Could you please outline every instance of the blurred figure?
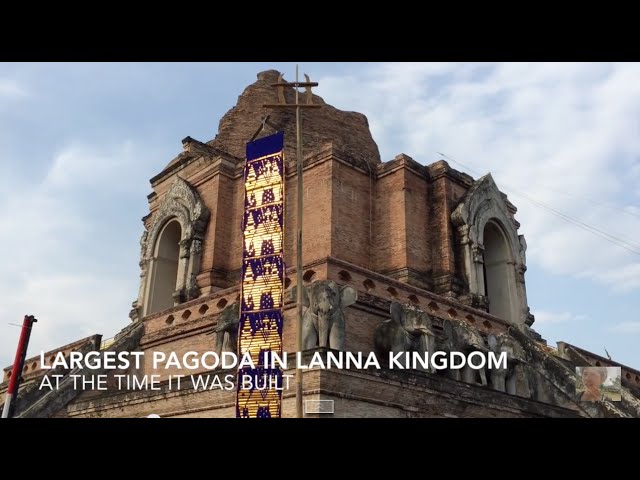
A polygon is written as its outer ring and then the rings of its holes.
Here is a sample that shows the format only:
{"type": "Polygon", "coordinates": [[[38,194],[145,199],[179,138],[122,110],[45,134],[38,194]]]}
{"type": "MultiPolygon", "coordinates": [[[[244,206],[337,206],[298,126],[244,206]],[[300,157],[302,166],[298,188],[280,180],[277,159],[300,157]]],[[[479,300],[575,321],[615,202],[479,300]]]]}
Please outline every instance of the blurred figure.
{"type": "Polygon", "coordinates": [[[605,401],[605,396],[602,390],[602,384],[606,381],[608,373],[606,367],[583,367],[581,370],[581,377],[584,390],[577,392],[578,400],[581,401],[605,401]]]}

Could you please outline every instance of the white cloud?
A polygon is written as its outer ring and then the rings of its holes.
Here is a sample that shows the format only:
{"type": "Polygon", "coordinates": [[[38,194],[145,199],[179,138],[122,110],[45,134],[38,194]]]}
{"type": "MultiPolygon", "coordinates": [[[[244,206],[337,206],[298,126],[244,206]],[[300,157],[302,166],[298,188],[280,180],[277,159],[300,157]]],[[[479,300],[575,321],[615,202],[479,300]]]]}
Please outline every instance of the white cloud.
{"type": "Polygon", "coordinates": [[[640,334],[640,321],[629,321],[627,322],[623,322],[618,324],[611,328],[611,331],[619,333],[628,334],[640,334]]]}
{"type": "Polygon", "coordinates": [[[111,336],[129,323],[127,315],[138,289],[136,265],[139,248],[137,242],[143,226],[134,222],[144,214],[146,187],[144,170],[153,154],[147,149],[144,158],[130,141],[117,145],[99,145],[73,144],[53,156],[49,170],[40,183],[20,184],[18,180],[9,185],[4,202],[0,201],[0,243],[5,251],[0,282],[3,300],[0,304],[0,368],[9,365],[13,359],[20,331],[8,323],[21,324],[24,314],[34,314],[39,321],[33,329],[28,355],[33,357],[41,350],[49,350],[96,333],[111,336]],[[118,226],[123,224],[127,227],[119,231],[118,226]]]}
{"type": "Polygon", "coordinates": [[[26,88],[13,80],[5,79],[0,79],[0,100],[8,99],[9,100],[16,99],[20,99],[29,96],[29,93],[26,88]]]}
{"type": "Polygon", "coordinates": [[[475,171],[450,161],[453,167],[478,177],[489,171],[519,209],[517,217],[529,244],[528,260],[551,273],[590,279],[608,287],[614,292],[640,289],[640,217],[626,214],[638,210],[637,186],[640,181],[640,138],[637,134],[640,105],[640,82],[640,64],[543,64],[508,63],[491,65],[388,64],[370,67],[362,73],[347,78],[331,77],[319,78],[321,94],[339,107],[362,111],[369,119],[374,137],[380,148],[383,160],[389,160],[402,150],[425,165],[440,158],[439,151],[475,171]],[[535,201],[621,239],[636,242],[633,253],[582,229],[517,194],[524,193],[535,201]],[[604,207],[596,203],[618,206],[618,210],[604,207]]]}
{"type": "MultiPolygon", "coordinates": [[[[37,356],[41,350],[46,351],[97,333],[111,336],[126,325],[128,321],[126,313],[132,299],[131,283],[118,278],[95,275],[89,272],[72,271],[68,273],[34,273],[23,277],[19,283],[20,288],[15,290],[0,307],[0,318],[11,320],[11,323],[22,324],[22,315],[33,314],[38,320],[33,329],[27,357],[37,356]]],[[[20,330],[10,326],[1,326],[5,332],[0,341],[0,349],[4,355],[15,352],[20,330]]],[[[12,361],[5,358],[2,367],[9,365],[12,361]]]]}
{"type": "Polygon", "coordinates": [[[614,293],[625,293],[640,288],[640,261],[638,262],[632,263],[615,268],[608,271],[598,272],[590,271],[585,274],[591,277],[596,277],[610,286],[614,293]]]}
{"type": "Polygon", "coordinates": [[[139,178],[135,171],[139,163],[135,158],[136,150],[132,141],[125,141],[114,146],[102,146],[98,149],[94,146],[82,144],[71,144],[56,154],[51,167],[44,182],[47,188],[56,191],[64,191],[74,187],[107,189],[111,192],[120,192],[124,186],[140,191],[141,185],[133,183],[139,178]]]}
{"type": "Polygon", "coordinates": [[[581,321],[587,318],[585,315],[579,314],[575,314],[568,312],[561,312],[563,313],[536,310],[535,315],[535,321],[537,325],[543,323],[547,324],[554,323],[561,323],[573,321],[581,321]]]}

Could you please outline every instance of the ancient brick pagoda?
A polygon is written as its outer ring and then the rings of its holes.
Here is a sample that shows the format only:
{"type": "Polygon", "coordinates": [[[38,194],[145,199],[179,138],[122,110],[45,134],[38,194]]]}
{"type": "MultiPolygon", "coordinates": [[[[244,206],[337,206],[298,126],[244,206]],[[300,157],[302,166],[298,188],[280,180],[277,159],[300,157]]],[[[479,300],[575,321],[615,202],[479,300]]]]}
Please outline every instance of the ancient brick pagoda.
{"type": "MultiPolygon", "coordinates": [[[[357,291],[357,300],[345,308],[344,351],[374,352],[376,331],[397,303],[397,316],[413,310],[425,314],[437,349],[510,350],[510,367],[501,383],[489,375],[454,376],[445,371],[312,369],[304,371],[304,400],[334,400],[334,417],[560,417],[640,416],[640,372],[564,342],[553,349],[534,330],[525,288],[526,243],[515,218],[516,209],[489,174],[478,179],[453,169],[443,160],[425,166],[402,153],[383,163],[364,114],[339,110],[314,97],[323,108],[304,111],[304,207],[303,258],[305,287],[327,279],[357,291]],[[620,366],[622,370],[622,402],[585,403],[575,401],[575,366],[620,366]],[[458,343],[456,339],[474,337],[474,342],[458,343]]],[[[281,74],[273,70],[260,73],[256,82],[245,89],[235,106],[222,117],[216,137],[208,143],[185,137],[182,152],[151,179],[152,189],[141,242],[140,289],[130,314],[131,322],[109,343],[96,335],[46,353],[47,360],[61,352],[102,350],[123,351],[203,352],[230,347],[217,332],[220,321],[239,300],[243,243],[240,225],[244,207],[243,167],[245,146],[260,124],[264,103],[278,103],[277,93],[272,86],[281,74]]],[[[114,374],[159,375],[163,381],[168,373],[186,375],[181,390],[174,390],[164,380],[159,390],[123,391],[76,391],[66,377],[57,391],[41,391],[36,387],[44,374],[39,357],[26,360],[16,417],[142,417],[152,413],[165,417],[235,417],[235,390],[216,389],[196,391],[189,387],[189,375],[224,373],[201,371],[151,371],[151,355],[145,355],[145,364],[138,370],[110,372],[109,385],[115,386],[114,374]]],[[[296,308],[291,293],[295,286],[296,218],[295,113],[280,109],[271,113],[270,124],[285,132],[286,184],[285,261],[287,266],[284,340],[284,352],[296,352],[296,308]]],[[[283,392],[283,417],[295,417],[295,388],[283,392]]],[[[4,394],[13,367],[6,367],[0,390],[4,394]]],[[[59,369],[58,374],[99,373],[59,369]]],[[[293,103],[294,91],[289,88],[284,95],[293,103]]]]}

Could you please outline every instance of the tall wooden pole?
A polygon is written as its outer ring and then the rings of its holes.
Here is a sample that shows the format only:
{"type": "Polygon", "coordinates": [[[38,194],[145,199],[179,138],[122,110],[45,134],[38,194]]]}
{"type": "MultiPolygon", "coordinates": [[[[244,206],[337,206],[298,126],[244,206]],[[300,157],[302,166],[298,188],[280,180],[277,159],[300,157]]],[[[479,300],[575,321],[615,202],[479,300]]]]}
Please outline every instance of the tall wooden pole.
{"type": "MultiPolygon", "coordinates": [[[[300,114],[299,95],[298,88],[295,88],[296,120],[296,139],[297,161],[297,261],[296,265],[297,273],[297,352],[303,352],[303,340],[302,336],[303,314],[302,308],[303,290],[302,234],[303,210],[303,163],[301,118],[300,114]]],[[[302,372],[298,361],[296,367],[296,413],[298,418],[303,418],[304,414],[303,409],[303,385],[302,372]]],[[[296,84],[298,81],[298,65],[296,65],[296,84]]]]}
{"type": "MultiPolygon", "coordinates": [[[[296,151],[297,173],[297,246],[296,262],[297,282],[296,294],[297,312],[297,351],[302,353],[303,349],[302,327],[303,323],[303,272],[302,249],[303,203],[303,156],[301,108],[318,108],[322,105],[312,104],[311,87],[319,85],[315,82],[310,82],[308,76],[306,82],[299,82],[298,64],[296,67],[296,77],[295,82],[284,82],[281,75],[279,83],[272,85],[279,88],[279,96],[281,103],[277,104],[265,104],[264,108],[296,108],[296,151]],[[287,104],[285,100],[284,91],[285,86],[293,86],[295,90],[295,104],[287,104]],[[306,103],[300,104],[298,87],[305,87],[307,91],[306,103]]],[[[303,408],[303,386],[302,371],[297,361],[296,370],[296,416],[301,419],[304,415],[303,408]]]]}

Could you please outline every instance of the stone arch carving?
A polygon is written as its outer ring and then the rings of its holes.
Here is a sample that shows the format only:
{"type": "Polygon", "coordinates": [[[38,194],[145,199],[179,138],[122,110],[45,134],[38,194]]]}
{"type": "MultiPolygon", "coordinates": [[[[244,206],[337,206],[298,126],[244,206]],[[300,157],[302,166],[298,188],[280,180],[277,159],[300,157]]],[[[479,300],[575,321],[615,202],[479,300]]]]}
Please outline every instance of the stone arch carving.
{"type": "Polygon", "coordinates": [[[147,297],[152,281],[154,266],[154,249],[163,228],[170,221],[176,221],[180,224],[181,230],[178,276],[176,290],[173,294],[174,305],[197,298],[200,294],[196,281],[196,276],[199,272],[201,264],[202,244],[210,214],[207,208],[203,203],[196,189],[183,179],[176,176],[160,205],[153,217],[153,221],[149,229],[143,232],[140,242],[141,250],[140,255],[141,281],[137,300],[133,302],[130,318],[134,321],[144,317],[148,313],[147,297]]]}
{"type": "Polygon", "coordinates": [[[490,173],[475,181],[451,215],[452,222],[456,228],[456,234],[461,254],[472,304],[486,308],[488,304],[484,274],[484,241],[485,227],[490,223],[496,226],[501,232],[507,245],[509,269],[507,273],[515,291],[510,293],[511,306],[509,317],[504,319],[522,328],[526,325],[530,326],[533,322],[527,303],[524,276],[526,269],[526,242],[523,236],[517,233],[518,226],[490,173]]]}

